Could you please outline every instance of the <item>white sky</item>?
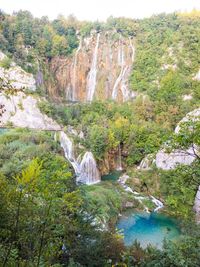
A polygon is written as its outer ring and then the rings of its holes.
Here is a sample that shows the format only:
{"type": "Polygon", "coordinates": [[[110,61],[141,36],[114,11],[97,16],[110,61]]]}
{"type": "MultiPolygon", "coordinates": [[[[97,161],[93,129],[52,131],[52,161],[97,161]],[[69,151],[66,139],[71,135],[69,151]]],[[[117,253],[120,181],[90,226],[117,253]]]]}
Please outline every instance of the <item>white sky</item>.
{"type": "Polygon", "coordinates": [[[121,16],[133,18],[141,18],[146,17],[163,12],[169,13],[175,11],[189,11],[195,8],[200,10],[200,0],[0,0],[0,8],[7,13],[12,13],[13,11],[17,11],[21,9],[25,10],[29,10],[34,16],[39,17],[47,15],[52,19],[56,18],[58,14],[63,14],[65,17],[71,14],[75,15],[78,19],[83,20],[104,20],[111,15],[115,17],[121,16]]]}

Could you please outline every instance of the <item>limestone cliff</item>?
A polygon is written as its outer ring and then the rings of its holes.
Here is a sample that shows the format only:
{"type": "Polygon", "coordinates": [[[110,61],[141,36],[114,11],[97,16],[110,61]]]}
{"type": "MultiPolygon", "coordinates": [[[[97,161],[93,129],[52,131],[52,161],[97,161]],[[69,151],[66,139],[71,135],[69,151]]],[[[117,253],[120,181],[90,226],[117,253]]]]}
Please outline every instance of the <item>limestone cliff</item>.
{"type": "MultiPolygon", "coordinates": [[[[37,90],[36,89],[36,83],[34,78],[32,74],[26,72],[20,67],[15,64],[15,62],[11,62],[9,67],[7,68],[5,68],[0,66],[0,77],[4,82],[5,83],[9,84],[12,87],[18,90],[22,90],[27,89],[33,91],[37,90]]],[[[7,57],[5,54],[0,51],[0,63],[4,61],[7,57]]]]}
{"type": "Polygon", "coordinates": [[[136,96],[133,92],[129,90],[129,85],[128,81],[134,58],[135,51],[134,44],[134,40],[120,36],[116,38],[115,34],[110,32],[94,33],[89,36],[91,37],[80,39],[79,47],[71,58],[64,57],[56,57],[51,60],[50,65],[50,71],[54,78],[54,83],[48,83],[47,86],[50,95],[54,97],[64,96],[65,99],[69,101],[80,101],[84,102],[86,101],[112,99],[120,102],[128,100],[136,96]]]}

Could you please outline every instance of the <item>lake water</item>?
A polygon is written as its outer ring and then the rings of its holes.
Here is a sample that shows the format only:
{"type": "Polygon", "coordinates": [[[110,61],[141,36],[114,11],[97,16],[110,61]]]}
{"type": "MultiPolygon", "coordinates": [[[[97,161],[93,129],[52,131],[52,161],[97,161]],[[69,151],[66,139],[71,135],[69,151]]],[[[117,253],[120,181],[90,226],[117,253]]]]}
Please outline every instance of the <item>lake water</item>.
{"type": "Polygon", "coordinates": [[[106,175],[103,175],[101,178],[102,181],[117,181],[121,175],[122,173],[122,171],[118,171],[116,170],[106,175]]]}
{"type": "Polygon", "coordinates": [[[176,221],[173,219],[165,215],[157,213],[148,213],[130,212],[122,215],[117,224],[117,228],[122,231],[124,235],[124,239],[125,245],[129,246],[129,245],[133,244],[135,240],[139,241],[142,247],[145,248],[150,244],[160,249],[162,248],[164,239],[169,240],[177,240],[180,235],[180,230],[176,221]]]}

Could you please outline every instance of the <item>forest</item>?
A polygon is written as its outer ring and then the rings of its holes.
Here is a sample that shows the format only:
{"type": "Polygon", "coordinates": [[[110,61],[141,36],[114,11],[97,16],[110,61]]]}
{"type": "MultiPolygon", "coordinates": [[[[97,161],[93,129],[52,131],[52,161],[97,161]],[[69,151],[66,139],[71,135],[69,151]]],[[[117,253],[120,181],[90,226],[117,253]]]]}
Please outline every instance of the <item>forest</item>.
{"type": "MultiPolygon", "coordinates": [[[[105,159],[110,159],[120,148],[123,171],[131,178],[126,182],[130,188],[136,189],[144,196],[154,195],[164,203],[163,213],[178,220],[182,236],[176,241],[164,240],[162,250],[150,245],[144,248],[137,240],[130,246],[126,246],[121,233],[116,226],[120,214],[127,210],[126,203],[132,203],[130,207],[140,212],[143,208],[141,203],[124,190],[116,180],[103,179],[99,184],[87,185],[76,183],[76,175],[70,163],[66,159],[62,148],[54,132],[16,127],[11,122],[0,129],[0,266],[32,266],[107,267],[111,266],[138,267],[196,267],[200,265],[200,227],[196,223],[193,208],[195,197],[200,181],[200,157],[197,151],[195,161],[188,165],[178,164],[175,169],[165,170],[159,169],[153,162],[151,168],[142,171],[138,168],[142,160],[150,155],[154,157],[164,144],[170,144],[170,152],[174,149],[188,149],[191,145],[200,147],[200,120],[185,123],[177,136],[174,131],[178,123],[190,112],[200,107],[200,81],[194,78],[200,67],[199,55],[200,47],[200,12],[163,14],[144,19],[133,19],[109,17],[106,22],[98,22],[80,21],[71,15],[67,18],[61,15],[52,22],[48,17],[36,18],[28,11],[20,11],[9,15],[0,10],[0,49],[6,56],[0,63],[0,67],[9,71],[13,61],[25,71],[35,77],[39,68],[43,73],[44,84],[37,87],[35,91],[23,90],[28,96],[39,97],[38,107],[41,113],[51,118],[65,129],[69,126],[84,134],[84,139],[79,136],[72,137],[77,149],[76,153],[86,150],[92,152],[103,177],[106,173],[105,159]],[[131,91],[137,92],[137,97],[130,101],[117,103],[111,99],[104,100],[96,99],[90,103],[86,102],[69,103],[61,94],[56,98],[52,96],[46,86],[53,76],[49,65],[55,58],[70,59],[74,56],[79,46],[79,38],[87,38],[93,33],[112,32],[112,39],[133,38],[136,52],[128,83],[131,91]]],[[[14,88],[0,76],[0,92],[12,96],[16,94],[14,88]]],[[[0,108],[0,123],[6,108],[3,104],[0,108]]],[[[152,202],[148,201],[144,204],[152,211],[152,202]]]]}

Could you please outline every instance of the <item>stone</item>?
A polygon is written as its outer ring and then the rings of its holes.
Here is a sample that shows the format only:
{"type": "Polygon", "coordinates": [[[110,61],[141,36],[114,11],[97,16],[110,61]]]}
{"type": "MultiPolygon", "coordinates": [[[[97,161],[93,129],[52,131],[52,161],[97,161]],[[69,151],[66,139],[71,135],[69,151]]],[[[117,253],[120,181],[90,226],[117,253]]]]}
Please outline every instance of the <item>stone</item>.
{"type": "Polygon", "coordinates": [[[54,83],[47,83],[46,86],[48,89],[51,96],[55,98],[65,95],[66,100],[74,102],[83,102],[95,100],[99,100],[112,99],[118,102],[128,101],[137,95],[129,89],[129,83],[128,81],[134,59],[135,52],[134,41],[131,39],[120,36],[118,40],[112,37],[113,32],[107,33],[99,33],[94,32],[89,37],[81,39],[80,40],[79,46],[75,52],[73,57],[56,57],[51,60],[50,67],[50,73],[55,78],[54,83]],[[88,86],[91,82],[92,87],[88,86]],[[89,88],[93,90],[90,92],[89,88]]]}
{"type": "Polygon", "coordinates": [[[156,167],[164,170],[168,170],[176,168],[178,164],[189,165],[196,159],[196,157],[192,148],[190,148],[186,150],[174,150],[170,153],[165,152],[165,150],[160,150],[156,155],[156,167]]]}
{"type": "Polygon", "coordinates": [[[61,130],[61,127],[54,121],[46,115],[42,113],[39,109],[37,105],[41,100],[40,98],[32,96],[33,95],[26,95],[26,94],[22,92],[18,92],[17,94],[11,95],[0,94],[0,103],[5,105],[6,110],[3,114],[1,120],[0,127],[10,125],[16,127],[21,127],[25,128],[26,127],[34,129],[45,130],[54,130],[56,131],[61,130]]]}
{"type": "MultiPolygon", "coordinates": [[[[0,78],[1,78],[8,83],[15,89],[20,90],[28,90],[35,91],[36,89],[36,82],[32,74],[25,72],[22,68],[18,66],[13,62],[11,62],[11,67],[8,69],[6,69],[2,67],[0,67],[0,78]]],[[[0,60],[3,60],[7,56],[0,51],[0,60]]]]}

